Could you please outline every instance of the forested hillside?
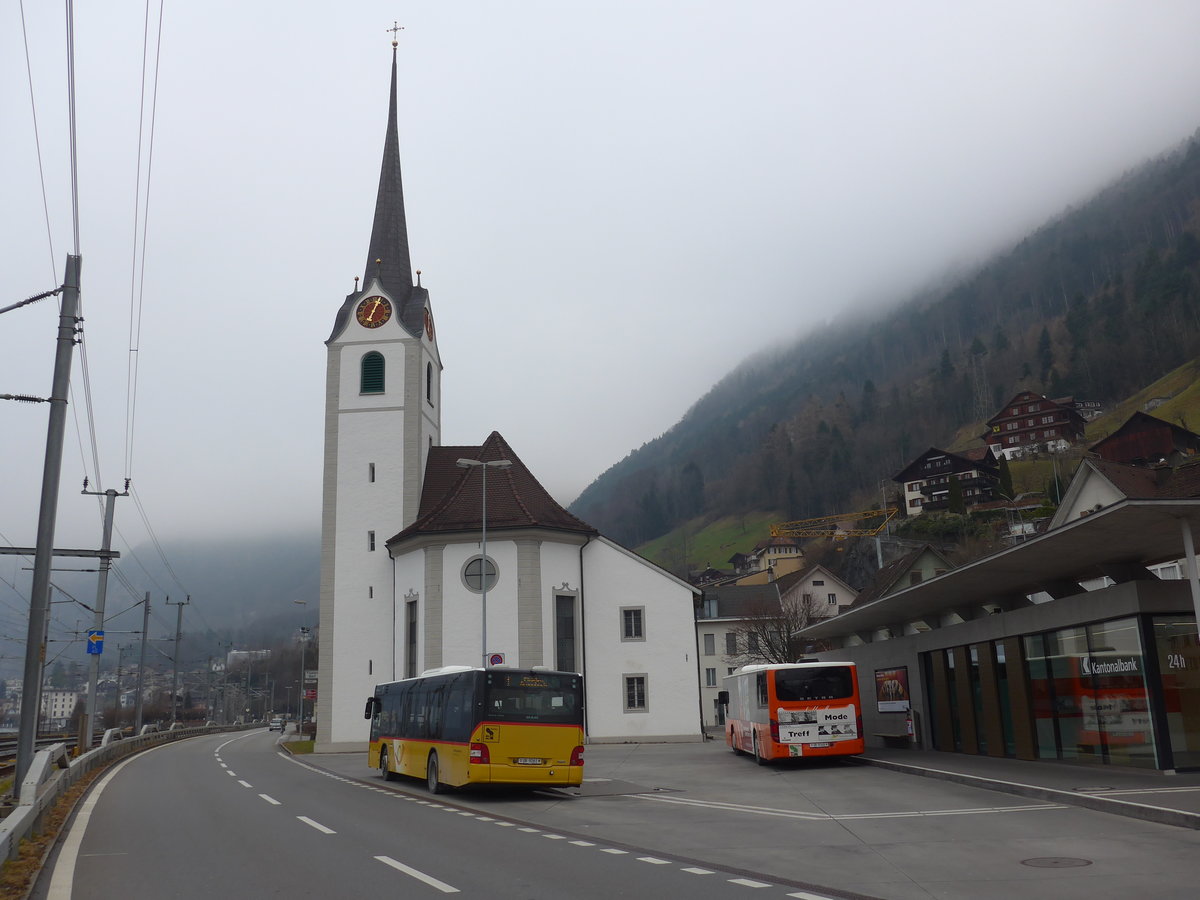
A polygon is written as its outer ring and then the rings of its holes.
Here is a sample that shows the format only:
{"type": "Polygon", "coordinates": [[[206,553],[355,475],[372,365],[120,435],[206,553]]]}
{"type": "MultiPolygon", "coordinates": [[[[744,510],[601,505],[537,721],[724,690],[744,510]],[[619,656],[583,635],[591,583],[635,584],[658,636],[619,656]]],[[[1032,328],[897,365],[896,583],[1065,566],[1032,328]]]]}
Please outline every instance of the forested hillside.
{"type": "Polygon", "coordinates": [[[1110,403],[1133,392],[1200,353],[1200,136],[1124,177],[1083,206],[1069,210],[963,280],[938,290],[929,290],[869,319],[846,316],[784,348],[752,357],[724,378],[665,434],[628,455],[589,486],[570,510],[621,542],[636,546],[690,519],[774,508],[793,519],[856,509],[895,491],[890,477],[928,446],[947,446],[965,425],[982,425],[1016,390],[1029,389],[1054,397],[1069,395],[1110,403]]]}

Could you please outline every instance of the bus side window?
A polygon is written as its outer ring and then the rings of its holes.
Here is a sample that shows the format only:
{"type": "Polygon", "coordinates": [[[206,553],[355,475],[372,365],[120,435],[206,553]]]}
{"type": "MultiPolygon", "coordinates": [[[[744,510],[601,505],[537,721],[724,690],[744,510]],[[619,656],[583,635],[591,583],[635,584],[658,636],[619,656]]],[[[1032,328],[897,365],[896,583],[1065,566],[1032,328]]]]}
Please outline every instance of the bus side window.
{"type": "Polygon", "coordinates": [[[756,676],[757,699],[759,707],[764,708],[768,705],[768,698],[766,672],[759,672],[756,676]]]}

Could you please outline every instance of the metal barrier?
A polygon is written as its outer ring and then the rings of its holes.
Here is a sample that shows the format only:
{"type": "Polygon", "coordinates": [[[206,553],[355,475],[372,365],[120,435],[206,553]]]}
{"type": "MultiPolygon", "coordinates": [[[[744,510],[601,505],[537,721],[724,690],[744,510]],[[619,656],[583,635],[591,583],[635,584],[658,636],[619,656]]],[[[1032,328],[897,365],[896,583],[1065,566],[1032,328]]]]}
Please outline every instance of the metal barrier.
{"type": "Polygon", "coordinates": [[[106,732],[100,746],[72,760],[65,743],[59,743],[37,752],[19,789],[14,784],[14,795],[18,806],[0,822],[0,860],[14,859],[18,855],[21,841],[42,830],[46,814],[60,797],[86,774],[149,747],[206,734],[243,731],[263,727],[258,725],[208,726],[146,732],[130,738],[123,738],[106,732]]]}

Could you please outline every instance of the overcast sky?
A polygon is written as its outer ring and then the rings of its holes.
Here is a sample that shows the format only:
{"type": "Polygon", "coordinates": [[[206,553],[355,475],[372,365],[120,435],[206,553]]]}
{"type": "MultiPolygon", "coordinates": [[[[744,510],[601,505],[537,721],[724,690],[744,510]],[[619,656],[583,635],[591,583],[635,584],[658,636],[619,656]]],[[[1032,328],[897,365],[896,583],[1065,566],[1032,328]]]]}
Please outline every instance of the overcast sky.
{"type": "MultiPolygon", "coordinates": [[[[133,3],[80,4],[75,18],[80,218],[85,344],[99,471],[93,466],[81,359],[77,354],[57,545],[99,546],[97,505],[78,494],[81,480],[119,489],[128,475],[160,539],[319,527],[325,350],[334,315],[365,261],[386,120],[392,20],[400,18],[400,137],[412,258],[431,294],[444,370],[443,442],[477,445],[496,428],[564,506],[609,465],[671,426],[721,376],[750,352],[856,305],[893,298],[950,265],[977,259],[1200,127],[1200,2],[813,3],[795,2],[577,2],[281,3],[211,2],[165,5],[142,288],[133,280],[144,7],[133,3]],[[127,377],[133,297],[141,299],[135,424],[128,428],[127,377]]],[[[0,8],[0,307],[59,284],[71,239],[64,29],[62,4],[23,3],[54,256],[43,208],[19,3],[0,8]]],[[[0,402],[5,470],[0,483],[0,541],[33,544],[48,406],[0,402]]],[[[57,316],[53,301],[0,315],[0,393],[49,394],[57,316]]],[[[116,520],[124,541],[142,543],[147,533],[131,501],[120,501],[116,520]]],[[[143,167],[149,162],[149,110],[140,147],[143,167]]],[[[16,561],[0,559],[4,579],[19,578],[16,561]]]]}

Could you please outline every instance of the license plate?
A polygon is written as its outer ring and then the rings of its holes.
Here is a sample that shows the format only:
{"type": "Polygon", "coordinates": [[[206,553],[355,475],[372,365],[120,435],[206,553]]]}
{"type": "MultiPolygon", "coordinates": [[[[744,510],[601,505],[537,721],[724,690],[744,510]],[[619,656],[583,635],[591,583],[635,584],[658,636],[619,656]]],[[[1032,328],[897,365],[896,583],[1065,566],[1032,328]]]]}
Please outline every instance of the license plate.
{"type": "Polygon", "coordinates": [[[833,746],[833,742],[821,742],[817,743],[812,743],[808,744],[809,747],[814,748],[827,748],[833,746]]]}
{"type": "Polygon", "coordinates": [[[542,765],[544,761],[540,758],[517,758],[516,763],[520,765],[542,765]]]}

